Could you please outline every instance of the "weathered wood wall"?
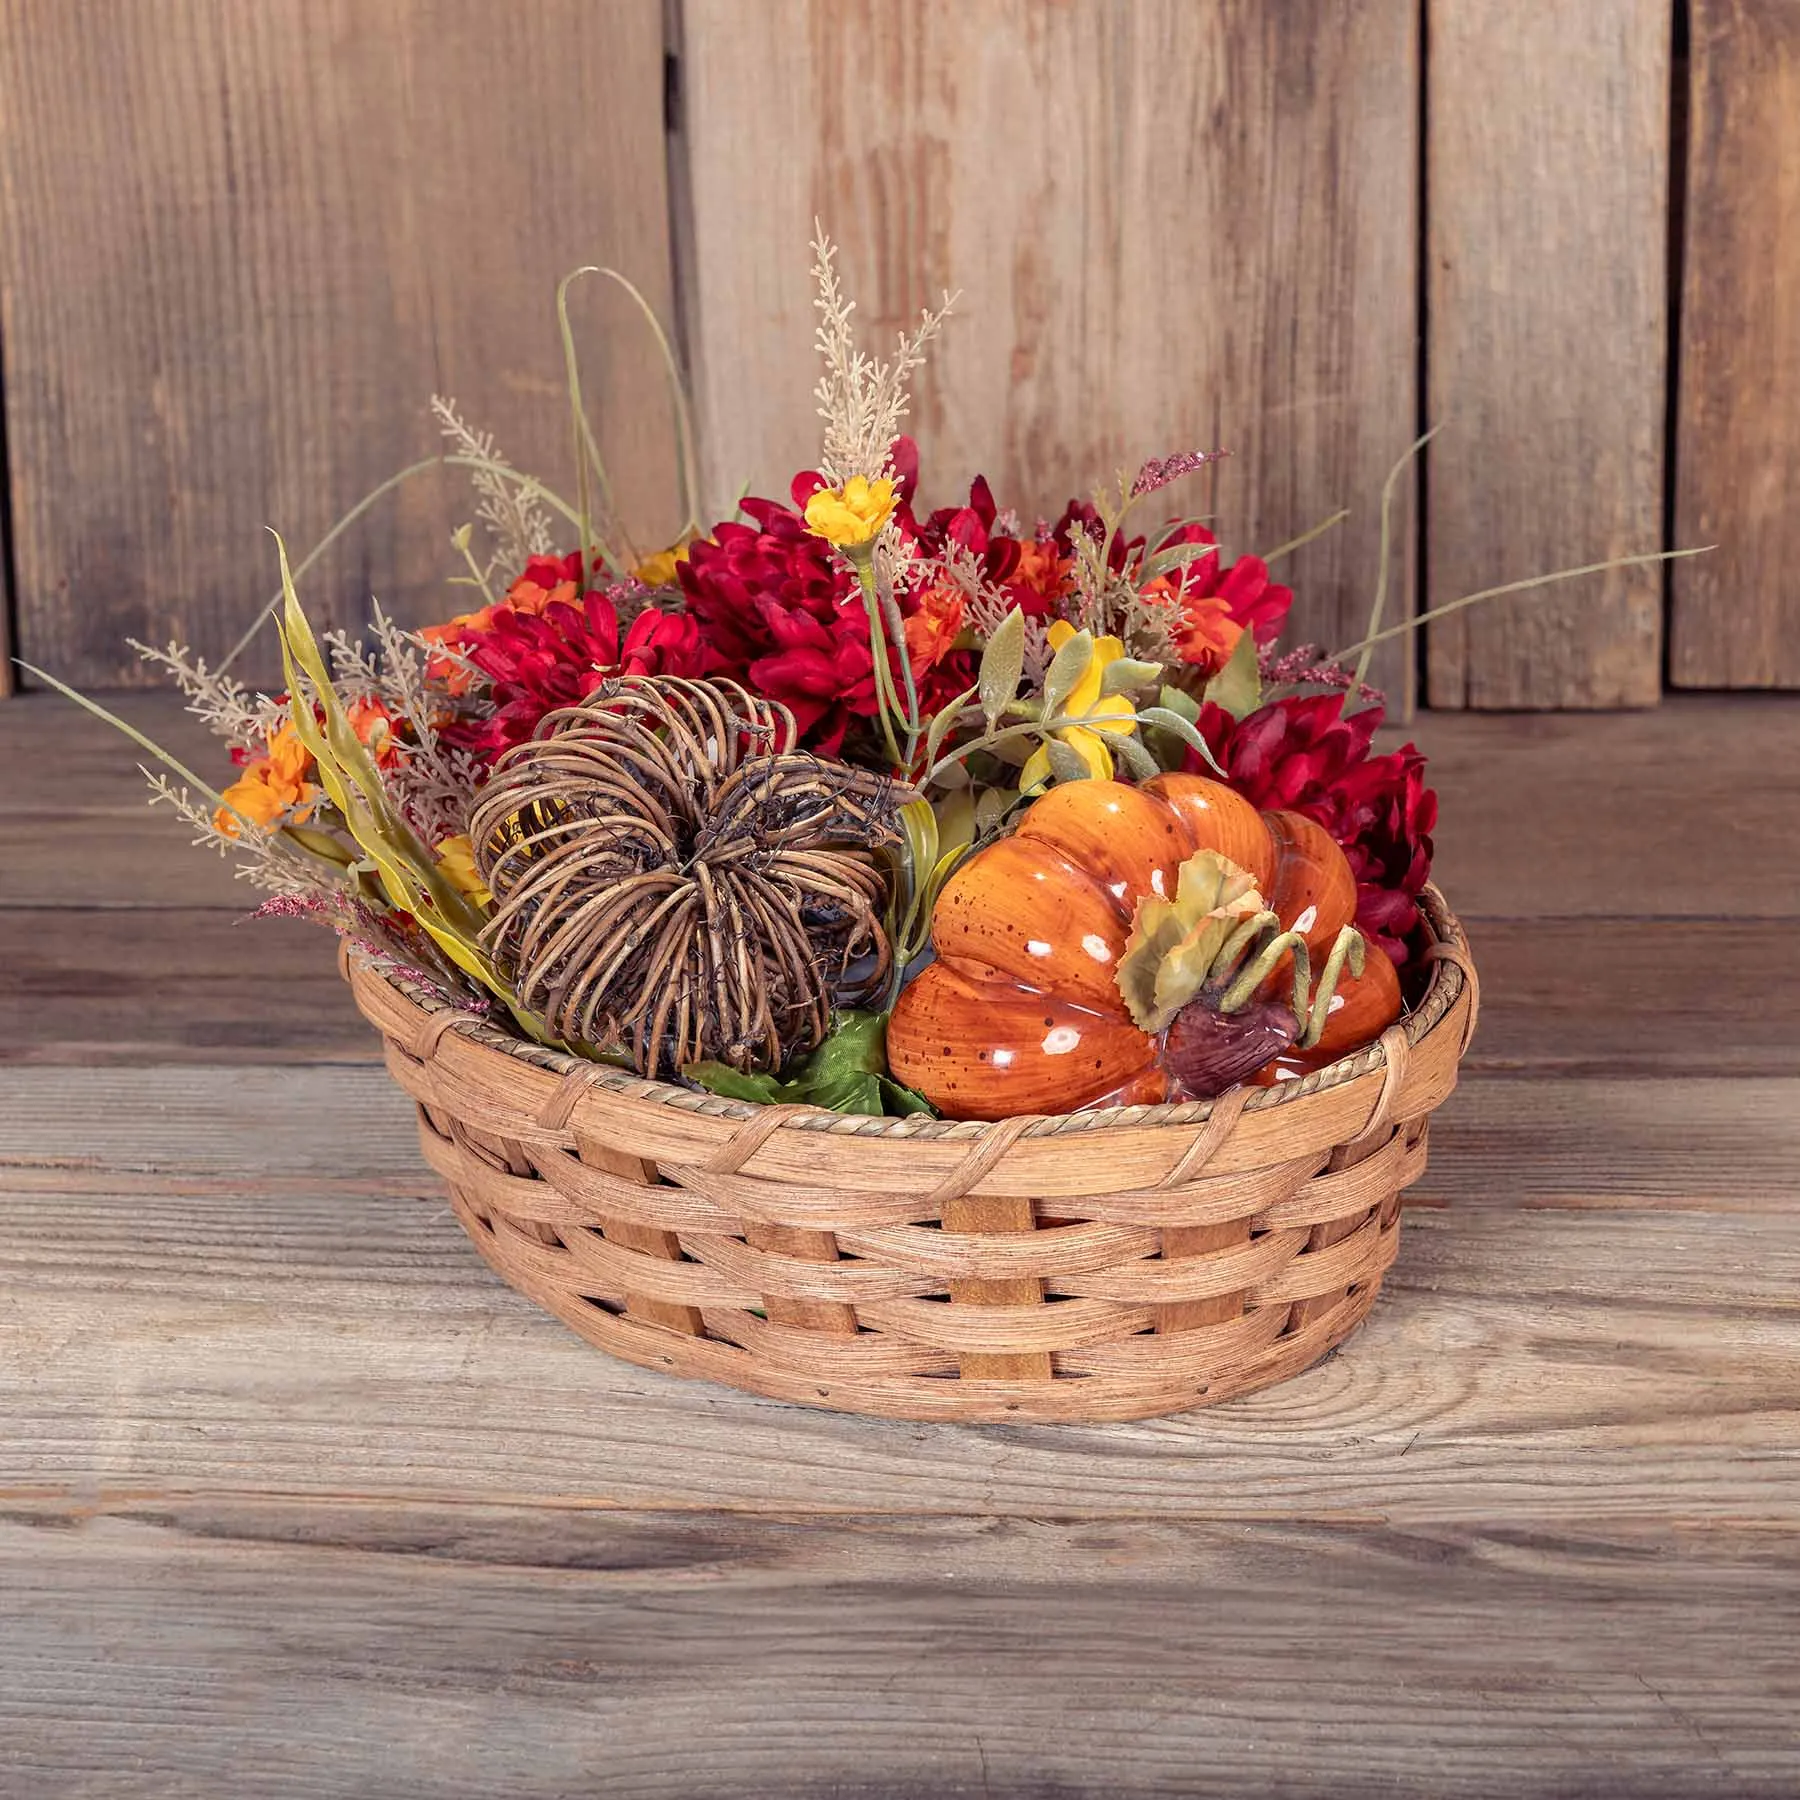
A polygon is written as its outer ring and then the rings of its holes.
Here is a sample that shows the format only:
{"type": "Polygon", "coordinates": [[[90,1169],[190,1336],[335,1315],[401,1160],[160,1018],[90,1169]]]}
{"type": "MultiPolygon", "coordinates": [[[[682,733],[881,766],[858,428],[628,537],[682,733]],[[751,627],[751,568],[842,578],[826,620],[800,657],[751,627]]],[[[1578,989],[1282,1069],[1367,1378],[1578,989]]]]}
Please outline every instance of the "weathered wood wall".
{"type": "MultiPolygon", "coordinates": [[[[1355,636],[1374,585],[1381,478],[1428,416],[1445,428],[1398,494],[1396,609],[1559,566],[1701,540],[1721,549],[1674,572],[1668,669],[1684,685],[1800,685],[1800,515],[1784,492],[1800,429],[1800,20],[1785,0],[1692,0],[1692,156],[1681,156],[1690,63],[1670,64],[1676,0],[1605,0],[1553,12],[1516,0],[925,0],[902,10],[865,0],[400,0],[376,9],[345,0],[0,0],[0,307],[16,636],[20,653],[94,686],[141,678],[121,639],[181,635],[216,656],[251,620],[271,587],[266,522],[302,546],[380,479],[437,446],[425,399],[449,389],[519,462],[557,478],[569,463],[552,288],[579,261],[614,261],[680,322],[699,404],[708,498],[723,511],[743,483],[777,493],[816,447],[806,243],[815,213],[833,230],[866,324],[885,333],[951,285],[965,296],[915,399],[929,494],[946,498],[979,467],[1028,518],[1146,452],[1222,443],[1235,453],[1195,494],[1234,548],[1269,549],[1345,505],[1351,521],[1288,559],[1302,633],[1332,646],[1355,636]],[[1675,333],[1670,333],[1670,199],[1685,170],[1687,206],[1675,333]],[[665,132],[665,54],[676,56],[672,137],[665,132]]],[[[1445,706],[1617,706],[1653,702],[1663,684],[1664,574],[1634,569],[1456,618],[1429,632],[1429,700],[1445,706]]],[[[470,510],[453,476],[433,475],[367,515],[306,584],[321,613],[354,619],[373,591],[412,617],[444,610],[448,530],[470,510]]],[[[621,301],[580,293],[587,370],[628,512],[648,540],[673,524],[671,439],[657,368],[621,301]]],[[[1404,695],[1417,659],[1411,644],[1385,651],[1376,673],[1404,695]]]]}
{"type": "MultiPolygon", "coordinates": [[[[1534,574],[1660,548],[1662,536],[1667,274],[1666,243],[1670,26],[1668,0],[1584,0],[1580,6],[1522,6],[1519,0],[1431,0],[1428,202],[1429,415],[1443,427],[1429,451],[1428,589],[1433,604],[1534,574]]],[[[1432,706],[1629,706],[1655,703],[1662,685],[1663,569],[1654,566],[1615,571],[1554,592],[1500,600],[1449,617],[1429,634],[1429,698],[1432,706]]]]}
{"type": "MultiPolygon", "coordinates": [[[[1,324],[21,653],[85,684],[139,677],[123,637],[184,638],[214,656],[236,639],[275,585],[267,523],[304,547],[375,484],[439,446],[426,406],[433,391],[452,393],[519,463],[560,474],[569,442],[553,296],[557,277],[584,260],[620,260],[666,312],[670,299],[662,96],[662,0],[540,0],[498,9],[482,0],[150,0],[4,0],[0,5],[0,240],[6,244],[1,324]]],[[[369,514],[313,576],[307,596],[323,615],[357,618],[372,590],[404,616],[441,616],[449,531],[473,510],[453,474],[431,476],[369,514]]],[[[670,438],[661,377],[624,315],[583,296],[591,373],[639,504],[666,515],[670,438]]]]}
{"type": "Polygon", "coordinates": [[[714,502],[726,506],[744,482],[775,493],[817,454],[807,243],[815,216],[836,236],[866,327],[885,341],[951,288],[963,298],[915,392],[929,492],[945,500],[979,468],[1026,517],[1054,513],[1117,468],[1180,448],[1228,447],[1234,454],[1191,502],[1215,512],[1229,544],[1270,550],[1347,504],[1357,517],[1282,566],[1304,598],[1296,626],[1332,647],[1355,639],[1366,616],[1376,568],[1376,499],[1386,471],[1416,432],[1417,5],[1405,0],[1350,6],[1144,0],[1132,5],[1045,6],[1041,0],[926,0],[900,9],[876,0],[688,0],[685,129],[693,211],[693,282],[687,298],[714,502]]]}
{"type": "Polygon", "coordinates": [[[1693,0],[1690,152],[1686,200],[1675,526],[1680,541],[1719,544],[1717,553],[1676,568],[1671,625],[1671,676],[1682,687],[1800,687],[1800,504],[1796,503],[1796,467],[1800,460],[1800,7],[1787,0],[1693,0]]]}

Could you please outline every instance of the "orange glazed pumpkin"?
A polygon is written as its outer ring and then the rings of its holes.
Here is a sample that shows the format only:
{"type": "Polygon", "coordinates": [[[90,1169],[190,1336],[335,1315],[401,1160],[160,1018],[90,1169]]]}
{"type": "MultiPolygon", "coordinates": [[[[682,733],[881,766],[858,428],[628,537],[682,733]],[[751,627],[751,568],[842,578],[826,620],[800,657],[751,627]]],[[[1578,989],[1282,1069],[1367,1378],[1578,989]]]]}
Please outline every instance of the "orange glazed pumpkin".
{"type": "Polygon", "coordinates": [[[1202,776],[1164,773],[1141,786],[1095,779],[1056,786],[1028,809],[1013,835],[978,851],[948,882],[932,914],[935,959],[901,992],[886,1040],[893,1072],[947,1116],[985,1120],[1073,1111],[1129,1088],[1133,1099],[1162,1097],[1156,1040],[1133,1021],[1115,981],[1138,903],[1149,894],[1173,899],[1181,865],[1199,850],[1215,850],[1250,873],[1283,925],[1298,931],[1317,960],[1355,916],[1355,881],[1341,849],[1317,823],[1291,811],[1262,814],[1232,789],[1202,776]]]}

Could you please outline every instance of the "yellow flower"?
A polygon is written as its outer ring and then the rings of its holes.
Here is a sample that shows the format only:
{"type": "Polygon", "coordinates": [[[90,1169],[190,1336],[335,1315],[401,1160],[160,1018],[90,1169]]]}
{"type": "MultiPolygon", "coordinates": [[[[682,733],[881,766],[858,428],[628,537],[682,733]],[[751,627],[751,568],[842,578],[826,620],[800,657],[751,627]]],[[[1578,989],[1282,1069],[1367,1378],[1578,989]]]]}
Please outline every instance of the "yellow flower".
{"type": "Polygon", "coordinates": [[[806,502],[805,517],[809,530],[841,549],[855,549],[874,540],[895,510],[894,481],[885,478],[872,482],[859,475],[851,477],[841,488],[821,488],[806,502]]]}
{"type": "Polygon", "coordinates": [[[458,834],[441,841],[436,847],[438,870],[452,886],[484,907],[492,905],[492,897],[484,884],[474,859],[471,839],[465,834],[458,834]]]}
{"type": "Polygon", "coordinates": [[[291,813],[294,823],[305,820],[319,789],[305,778],[312,772],[312,756],[288,722],[269,737],[266,755],[247,766],[242,776],[221,794],[225,804],[215,812],[214,827],[226,836],[238,837],[241,821],[247,819],[266,830],[291,813]]]}
{"type": "MultiPolygon", "coordinates": [[[[1131,700],[1123,695],[1101,695],[1105,667],[1126,655],[1120,639],[1108,636],[1095,639],[1089,665],[1058,709],[1070,717],[1092,717],[1093,725],[1071,725],[1054,733],[1057,738],[1080,756],[1093,779],[1110,779],[1114,772],[1113,759],[1101,733],[1130,734],[1136,730],[1136,714],[1131,700]]],[[[1030,794],[1047,785],[1052,772],[1047,746],[1040,745],[1026,761],[1020,777],[1020,793],[1030,794]]],[[[1047,635],[1053,651],[1059,651],[1078,634],[1068,622],[1059,620],[1049,627],[1047,635]]]]}
{"type": "Polygon", "coordinates": [[[685,539],[647,556],[630,571],[634,578],[648,587],[657,588],[673,588],[678,582],[677,569],[688,559],[693,539],[685,539]]]}

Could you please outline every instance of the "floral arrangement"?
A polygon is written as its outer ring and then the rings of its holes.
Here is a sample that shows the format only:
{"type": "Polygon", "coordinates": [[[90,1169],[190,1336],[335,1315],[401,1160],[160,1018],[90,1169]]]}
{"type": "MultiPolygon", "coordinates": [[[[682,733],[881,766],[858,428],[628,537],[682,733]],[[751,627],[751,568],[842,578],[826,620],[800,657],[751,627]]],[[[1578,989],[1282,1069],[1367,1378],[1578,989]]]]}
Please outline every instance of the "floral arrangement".
{"type": "MultiPolygon", "coordinates": [[[[176,647],[150,652],[229,747],[236,777],[218,788],[160,751],[153,793],[266,894],[260,913],[317,919],[461,1005],[542,1043],[743,1099],[981,1118],[1213,1095],[1238,1082],[1299,1076],[1379,1034],[1421,989],[1432,936],[1421,915],[1437,806],[1416,748],[1377,749],[1383,700],[1365,681],[1371,648],[1409,625],[1382,626],[1383,569],[1367,634],[1338,653],[1280,642],[1293,595],[1271,572],[1284,551],[1228,558],[1208,525],[1163,503],[1218,451],[1177,450],[1028,525],[976,476],[961,505],[923,508],[918,447],[903,431],[908,383],[952,305],[927,314],[886,360],[859,349],[828,241],[816,246],[821,454],[783,499],[744,498],[733,517],[703,528],[692,507],[676,543],[643,555],[612,516],[559,290],[578,462],[573,502],[513,467],[443,399],[433,403],[453,462],[471,471],[477,517],[451,535],[468,604],[442,623],[410,633],[376,610],[369,643],[311,629],[283,550],[276,612],[286,690],[258,695],[176,647]]],[[[673,379],[684,466],[693,437],[673,379]]]]}

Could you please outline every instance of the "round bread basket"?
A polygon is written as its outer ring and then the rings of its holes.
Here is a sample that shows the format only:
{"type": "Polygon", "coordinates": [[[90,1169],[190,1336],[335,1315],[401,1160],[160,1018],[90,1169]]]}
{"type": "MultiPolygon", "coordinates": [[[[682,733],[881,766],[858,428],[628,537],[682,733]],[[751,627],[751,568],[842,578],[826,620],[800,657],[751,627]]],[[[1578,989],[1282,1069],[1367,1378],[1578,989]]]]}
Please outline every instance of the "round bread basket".
{"type": "Polygon", "coordinates": [[[503,1278],[604,1351],[656,1370],[703,1377],[808,1406],[915,1419],[1113,1421],[1183,1412],[1294,1376],[1343,1341],[1368,1313],[1396,1251],[1401,1194],[1425,1169],[1429,1115],[1448,1097],[1476,1022],[1479,989],[1465,934],[1436,889],[1426,890],[1436,968],[1421,1004],[1373,1044],[1295,1083],[1234,1090],[1215,1101],[980,1123],[860,1118],[803,1108],[754,1106],[647,1080],[522,1042],[351,951],[340,959],[360,1009],[385,1038],[387,1068],[417,1103],[423,1146],[471,1240],[503,1278]]]}

